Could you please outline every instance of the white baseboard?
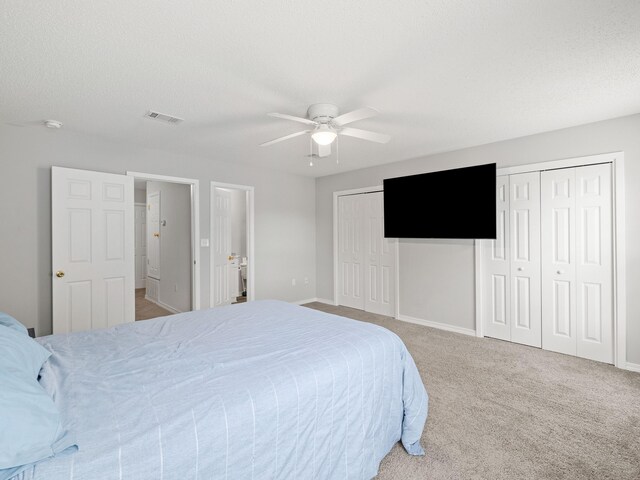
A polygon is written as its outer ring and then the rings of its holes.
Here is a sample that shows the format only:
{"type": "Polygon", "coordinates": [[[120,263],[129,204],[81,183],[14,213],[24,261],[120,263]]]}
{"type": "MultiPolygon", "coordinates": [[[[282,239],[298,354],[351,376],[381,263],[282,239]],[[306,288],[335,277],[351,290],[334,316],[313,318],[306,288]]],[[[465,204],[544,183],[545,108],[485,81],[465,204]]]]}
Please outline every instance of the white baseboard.
{"type": "Polygon", "coordinates": [[[183,313],[181,311],[161,302],[161,301],[153,299],[145,295],[145,299],[174,314],[183,313]]]}
{"type": "Polygon", "coordinates": [[[431,321],[400,314],[397,319],[403,321],[443,330],[466,335],[472,336],[476,336],[476,330],[457,326],[431,321]]]}
{"type": "Polygon", "coordinates": [[[625,369],[633,372],[637,372],[640,373],[640,364],[630,363],[632,362],[626,362],[625,367],[625,369]]]}
{"type": "Polygon", "coordinates": [[[315,301],[321,303],[329,305],[336,306],[336,304],[333,300],[321,298],[316,298],[315,301]]]}

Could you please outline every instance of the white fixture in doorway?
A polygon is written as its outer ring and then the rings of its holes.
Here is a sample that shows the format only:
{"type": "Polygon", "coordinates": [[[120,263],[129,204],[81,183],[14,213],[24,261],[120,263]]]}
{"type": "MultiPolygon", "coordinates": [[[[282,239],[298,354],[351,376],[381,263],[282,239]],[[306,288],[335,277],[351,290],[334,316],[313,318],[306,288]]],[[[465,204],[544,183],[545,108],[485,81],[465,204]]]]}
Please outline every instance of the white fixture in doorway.
{"type": "MultiPolygon", "coordinates": [[[[193,261],[191,276],[192,275],[191,286],[192,284],[191,300],[192,310],[199,310],[201,306],[200,260],[200,225],[199,180],[195,179],[153,174],[140,172],[128,171],[125,174],[138,180],[142,180],[190,185],[191,193],[191,257],[193,261]]],[[[148,248],[148,255],[152,255],[152,247],[149,243],[148,248]]]]}
{"type": "Polygon", "coordinates": [[[230,279],[229,264],[237,259],[232,258],[229,239],[230,231],[229,218],[230,190],[238,190],[246,192],[246,234],[247,262],[240,262],[240,273],[246,282],[247,301],[255,300],[255,252],[254,229],[254,187],[250,186],[224,183],[212,181],[210,199],[210,235],[211,241],[210,264],[210,306],[213,307],[225,305],[231,303],[229,283],[230,279]]]}

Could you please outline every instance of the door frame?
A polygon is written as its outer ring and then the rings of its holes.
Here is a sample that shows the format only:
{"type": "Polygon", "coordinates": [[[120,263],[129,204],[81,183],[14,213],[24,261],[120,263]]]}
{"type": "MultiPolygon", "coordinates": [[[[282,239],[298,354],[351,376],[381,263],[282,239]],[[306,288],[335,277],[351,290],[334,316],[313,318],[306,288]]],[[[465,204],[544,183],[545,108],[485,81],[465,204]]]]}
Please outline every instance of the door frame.
{"type": "Polygon", "coordinates": [[[199,188],[199,180],[179,177],[153,174],[131,171],[127,171],[126,175],[138,179],[152,181],[190,185],[191,207],[191,231],[192,273],[192,311],[201,309],[200,259],[200,249],[198,245],[200,234],[200,216],[199,209],[200,205],[199,188]]]}
{"type": "MultiPolygon", "coordinates": [[[[627,328],[626,309],[626,250],[625,227],[625,200],[624,151],[608,153],[502,168],[498,168],[496,172],[497,176],[574,167],[606,163],[610,163],[612,167],[612,241],[613,257],[612,261],[613,271],[613,339],[614,365],[619,368],[628,369],[626,354],[626,332],[627,328]]],[[[482,240],[475,240],[475,313],[476,337],[484,337],[482,311],[482,240]]]]}
{"type": "MultiPolygon", "coordinates": [[[[255,208],[254,203],[255,187],[251,186],[211,181],[210,186],[210,237],[212,243],[215,236],[215,229],[214,214],[215,210],[214,199],[214,188],[222,188],[238,190],[243,190],[247,192],[247,215],[246,222],[247,244],[247,302],[255,300],[255,230],[254,226],[255,220],[255,208]]],[[[215,290],[214,256],[210,253],[210,301],[212,309],[215,290]]]]}
{"type": "MultiPolygon", "coordinates": [[[[339,291],[339,238],[338,227],[339,229],[338,214],[339,210],[338,205],[339,197],[353,195],[370,193],[383,192],[383,185],[338,191],[333,191],[333,283],[334,287],[333,296],[333,305],[338,307],[339,291]]],[[[394,318],[398,320],[400,315],[399,310],[400,301],[399,294],[399,239],[395,239],[395,247],[393,250],[395,263],[394,280],[395,297],[394,312],[394,318]]]]}

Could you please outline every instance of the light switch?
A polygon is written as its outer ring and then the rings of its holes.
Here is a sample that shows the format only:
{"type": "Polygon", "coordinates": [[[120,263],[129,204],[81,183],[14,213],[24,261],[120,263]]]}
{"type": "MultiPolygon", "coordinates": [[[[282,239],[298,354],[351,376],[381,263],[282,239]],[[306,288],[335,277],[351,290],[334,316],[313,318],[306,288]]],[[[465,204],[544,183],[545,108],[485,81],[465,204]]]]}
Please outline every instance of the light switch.
{"type": "Polygon", "coordinates": [[[209,239],[207,238],[202,238],[200,242],[200,246],[203,247],[209,247],[209,239]]]}

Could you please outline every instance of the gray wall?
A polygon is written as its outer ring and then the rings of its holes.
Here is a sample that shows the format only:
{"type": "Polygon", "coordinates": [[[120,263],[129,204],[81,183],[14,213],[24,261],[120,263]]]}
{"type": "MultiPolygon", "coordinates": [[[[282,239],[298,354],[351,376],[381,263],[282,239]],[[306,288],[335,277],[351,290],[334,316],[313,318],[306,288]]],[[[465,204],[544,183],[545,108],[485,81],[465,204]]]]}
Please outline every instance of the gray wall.
{"type": "MultiPolygon", "coordinates": [[[[200,214],[201,236],[209,239],[209,197],[211,180],[255,186],[256,294],[257,299],[272,298],[293,301],[315,297],[315,179],[213,159],[174,154],[109,141],[96,137],[77,134],[67,128],[57,131],[39,127],[20,127],[0,124],[0,265],[4,273],[0,277],[0,310],[13,315],[29,327],[36,327],[38,336],[51,333],[51,208],[50,167],[54,165],[124,174],[127,170],[200,179],[200,214]],[[296,287],[291,287],[291,278],[301,279],[305,276],[311,280],[307,286],[299,280],[296,287]]],[[[201,248],[202,308],[209,307],[209,248],[201,248]]]]}
{"type": "MultiPolygon", "coordinates": [[[[317,297],[333,299],[333,272],[332,195],[334,191],[380,185],[384,178],[493,162],[502,167],[620,151],[625,152],[627,292],[627,360],[640,365],[640,256],[640,216],[637,209],[640,204],[640,114],[577,127],[530,136],[341,174],[319,178],[316,183],[317,273],[317,297]]],[[[472,241],[401,240],[399,264],[400,274],[400,314],[471,329],[475,328],[474,255],[472,241]]]]}
{"type": "Polygon", "coordinates": [[[241,257],[247,256],[246,227],[246,206],[247,191],[242,190],[230,189],[231,199],[230,205],[231,215],[231,251],[241,257]]]}
{"type": "Polygon", "coordinates": [[[157,192],[160,192],[160,274],[158,300],[162,303],[178,311],[183,312],[192,310],[191,280],[192,274],[191,235],[191,189],[190,185],[164,182],[148,181],[147,186],[147,196],[157,192]],[[163,220],[166,224],[162,224],[163,220]]]}

